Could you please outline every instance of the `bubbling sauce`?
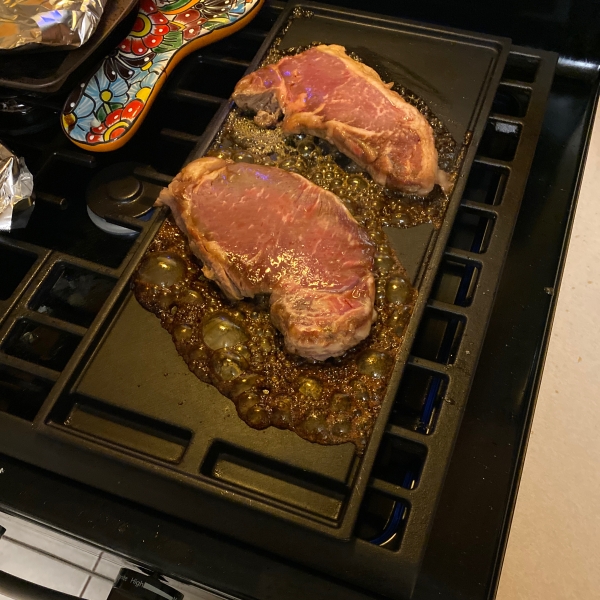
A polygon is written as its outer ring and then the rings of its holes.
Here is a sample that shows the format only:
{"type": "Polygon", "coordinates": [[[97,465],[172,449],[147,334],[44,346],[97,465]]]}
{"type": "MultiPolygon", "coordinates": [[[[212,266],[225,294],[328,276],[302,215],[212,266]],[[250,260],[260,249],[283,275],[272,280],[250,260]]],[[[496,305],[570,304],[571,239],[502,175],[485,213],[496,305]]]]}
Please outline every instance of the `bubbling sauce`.
{"type": "Polygon", "coordinates": [[[235,403],[239,415],[249,426],[259,429],[271,426],[292,430],[305,439],[323,444],[354,443],[361,453],[368,440],[385,394],[388,382],[417,295],[383,237],[378,237],[377,298],[378,318],[367,339],[340,357],[318,362],[292,355],[285,351],[282,336],[270,322],[268,297],[262,296],[233,303],[226,299],[217,285],[203,276],[200,262],[191,252],[185,237],[169,217],[163,224],[140,264],[133,280],[134,293],[141,305],[159,317],[163,327],[171,334],[177,350],[192,371],[203,381],[211,384],[235,403]]]}
{"type": "MultiPolygon", "coordinates": [[[[293,431],[302,438],[325,445],[353,442],[359,454],[363,452],[376,421],[417,295],[395,255],[384,232],[386,226],[405,228],[428,222],[440,227],[449,197],[437,186],[426,198],[386,189],[377,184],[354,163],[326,142],[308,135],[284,135],[280,128],[262,129],[253,122],[252,117],[234,108],[206,155],[277,167],[300,174],[316,184],[335,193],[367,232],[376,247],[375,264],[377,319],[368,338],[340,357],[317,362],[285,352],[282,336],[270,321],[268,296],[231,303],[217,285],[203,276],[200,262],[191,252],[184,236],[169,216],[163,224],[137,269],[132,284],[138,301],[148,310],[157,315],[192,372],[203,381],[211,384],[235,403],[239,415],[251,428],[262,429],[272,426],[293,431]]],[[[396,90],[424,114],[434,129],[441,167],[452,174],[456,145],[447,131],[422,101],[402,88],[396,90]]],[[[283,56],[276,43],[264,62],[274,62],[283,56]]]]}

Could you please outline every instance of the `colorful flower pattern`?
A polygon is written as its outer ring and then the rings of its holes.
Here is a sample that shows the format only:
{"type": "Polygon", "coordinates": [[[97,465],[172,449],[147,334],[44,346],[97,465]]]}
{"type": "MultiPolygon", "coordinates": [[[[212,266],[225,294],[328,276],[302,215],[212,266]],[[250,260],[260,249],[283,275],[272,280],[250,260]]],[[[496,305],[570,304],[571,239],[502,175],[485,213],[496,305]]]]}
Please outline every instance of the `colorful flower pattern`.
{"type": "Polygon", "coordinates": [[[226,27],[248,14],[261,0],[141,0],[138,15],[130,33],[112,53],[106,57],[97,72],[87,81],[74,90],[67,100],[62,115],[63,128],[68,136],[74,141],[92,146],[117,140],[125,135],[144,110],[156,83],[180,48],[191,41],[207,34],[216,29],[226,27]]]}

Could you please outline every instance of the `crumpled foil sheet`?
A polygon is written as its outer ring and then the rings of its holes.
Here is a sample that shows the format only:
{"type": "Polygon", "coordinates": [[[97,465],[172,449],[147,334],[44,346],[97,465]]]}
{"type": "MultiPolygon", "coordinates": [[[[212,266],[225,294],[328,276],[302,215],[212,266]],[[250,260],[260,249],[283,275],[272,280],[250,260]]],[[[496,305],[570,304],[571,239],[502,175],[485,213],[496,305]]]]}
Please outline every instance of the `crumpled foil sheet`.
{"type": "Polygon", "coordinates": [[[8,231],[25,227],[34,208],[33,193],[33,178],[23,159],[16,156],[0,143],[0,231],[8,231]]]}
{"type": "Polygon", "coordinates": [[[38,44],[61,47],[78,47],[85,43],[96,29],[108,0],[0,0],[0,50],[13,49],[28,44],[38,44]]]}

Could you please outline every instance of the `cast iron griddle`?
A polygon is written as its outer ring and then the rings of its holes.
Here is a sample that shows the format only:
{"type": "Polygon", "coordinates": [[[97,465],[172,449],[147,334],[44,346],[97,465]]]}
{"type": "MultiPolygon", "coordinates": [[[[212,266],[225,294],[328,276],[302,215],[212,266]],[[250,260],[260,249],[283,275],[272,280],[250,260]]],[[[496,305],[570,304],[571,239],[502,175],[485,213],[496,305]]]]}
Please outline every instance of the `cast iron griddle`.
{"type": "MultiPolygon", "coordinates": [[[[473,131],[474,141],[453,194],[444,227],[434,234],[430,226],[392,232],[390,237],[420,289],[420,298],[382,410],[364,458],[356,458],[353,445],[322,447],[302,440],[292,433],[271,427],[261,432],[250,429],[236,417],[234,405],[213,387],[198,381],[178,355],[169,334],[161,329],[158,319],[141,308],[130,295],[74,387],[78,395],[95,400],[94,407],[114,406],[170,424],[181,429],[181,455],[175,470],[188,476],[196,489],[221,495],[227,489],[231,500],[346,540],[350,538],[367,480],[408,353],[457,206],[478,138],[481,134],[506,53],[503,41],[474,38],[463,34],[430,30],[422,26],[386,21],[366,15],[341,14],[335,10],[312,6],[314,17],[294,19],[281,44],[281,48],[303,45],[316,41],[341,44],[380,63],[392,77],[421,95],[451,130],[457,140],[462,141],[467,131],[473,131]]],[[[215,119],[193,155],[203,155],[231,106],[227,106],[215,119]]],[[[263,46],[251,69],[260,61],[275,35],[263,46]]],[[[273,35],[287,21],[291,6],[273,30],[273,35]]],[[[208,524],[215,519],[202,511],[200,520],[208,524]]],[[[79,397],[79,406],[85,405],[86,399],[79,397]]],[[[154,455],[155,459],[166,460],[166,456],[154,455]]]]}

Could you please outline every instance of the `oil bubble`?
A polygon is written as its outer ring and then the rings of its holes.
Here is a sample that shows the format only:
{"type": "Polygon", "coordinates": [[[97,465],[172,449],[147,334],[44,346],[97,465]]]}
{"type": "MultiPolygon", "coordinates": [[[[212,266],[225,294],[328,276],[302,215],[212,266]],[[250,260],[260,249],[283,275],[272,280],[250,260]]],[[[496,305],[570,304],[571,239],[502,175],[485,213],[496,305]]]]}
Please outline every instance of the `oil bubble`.
{"type": "Polygon", "coordinates": [[[280,161],[279,165],[278,165],[280,169],[288,170],[296,168],[297,164],[297,159],[293,157],[289,158],[287,158],[281,161],[280,161]]]}
{"type": "Polygon", "coordinates": [[[392,256],[388,254],[382,254],[378,253],[375,257],[375,265],[378,271],[386,273],[393,269],[395,265],[395,262],[392,256]]]}
{"type": "Polygon", "coordinates": [[[247,361],[241,356],[227,349],[223,348],[214,353],[211,359],[211,368],[217,377],[224,382],[230,382],[239,377],[245,370],[248,366],[247,361]]]}
{"type": "Polygon", "coordinates": [[[298,389],[300,393],[306,397],[310,398],[314,400],[318,400],[321,395],[323,390],[322,386],[320,382],[314,379],[310,378],[301,378],[300,381],[300,385],[298,389]]]}
{"type": "Polygon", "coordinates": [[[364,383],[357,379],[352,380],[350,384],[353,397],[362,402],[368,402],[370,398],[367,386],[364,383]]]}
{"type": "Polygon", "coordinates": [[[173,335],[178,342],[183,343],[188,342],[192,339],[194,331],[192,326],[187,324],[179,324],[175,326],[173,331],[173,335]]]}
{"type": "Polygon", "coordinates": [[[342,437],[346,435],[350,432],[351,426],[351,422],[348,420],[343,420],[336,423],[332,426],[332,434],[335,436],[342,437]]]}
{"type": "Polygon", "coordinates": [[[259,344],[260,348],[263,352],[268,353],[272,351],[273,350],[273,346],[268,338],[264,337],[261,337],[260,340],[259,344]]]}
{"type": "Polygon", "coordinates": [[[221,150],[213,153],[211,153],[211,155],[221,159],[226,159],[230,158],[231,155],[230,152],[221,150]]]}
{"type": "Polygon", "coordinates": [[[384,353],[375,351],[365,351],[359,356],[358,363],[358,369],[360,373],[377,379],[383,379],[389,371],[392,362],[390,356],[384,353]]]}
{"type": "Polygon", "coordinates": [[[315,143],[322,153],[324,156],[331,154],[332,150],[332,146],[327,142],[321,138],[315,138],[315,143]]]}
{"type": "Polygon", "coordinates": [[[321,434],[326,431],[327,425],[324,417],[320,415],[311,415],[304,421],[303,428],[306,433],[313,435],[317,434],[321,434]]]}
{"type": "Polygon", "coordinates": [[[277,398],[271,416],[271,421],[274,426],[284,429],[289,427],[292,423],[291,398],[282,396],[277,398]]]}
{"type": "Polygon", "coordinates": [[[242,417],[245,416],[249,409],[253,407],[258,404],[259,398],[257,394],[252,392],[246,392],[237,397],[237,411],[242,417]]]}
{"type": "Polygon", "coordinates": [[[202,328],[202,333],[204,341],[209,348],[215,350],[232,347],[247,341],[248,338],[244,330],[225,315],[220,314],[210,318],[204,324],[202,328]]]}
{"type": "Polygon", "coordinates": [[[244,152],[236,152],[232,155],[232,159],[236,162],[242,162],[251,164],[255,163],[254,158],[251,154],[244,152]]]}
{"type": "Polygon", "coordinates": [[[259,376],[255,374],[247,374],[237,380],[231,391],[231,396],[235,398],[240,395],[255,389],[259,380],[259,376]]]}
{"type": "Polygon", "coordinates": [[[172,307],[176,300],[176,296],[167,290],[164,290],[157,296],[156,301],[157,305],[163,310],[168,310],[172,307]]]}
{"type": "Polygon", "coordinates": [[[204,362],[208,358],[208,353],[204,347],[200,346],[200,347],[196,348],[190,352],[189,356],[192,361],[204,362]]]}
{"type": "Polygon", "coordinates": [[[248,347],[244,344],[239,344],[233,347],[232,346],[233,351],[237,353],[243,357],[249,362],[251,361],[252,355],[248,347]]]}
{"type": "Polygon", "coordinates": [[[198,305],[202,303],[202,296],[197,290],[187,289],[183,294],[179,296],[178,300],[180,303],[187,304],[198,305]]]}
{"type": "Polygon", "coordinates": [[[352,400],[350,396],[346,394],[340,393],[335,393],[332,397],[330,403],[330,407],[332,411],[339,412],[346,412],[350,410],[352,406],[352,400]]]}
{"type": "Polygon", "coordinates": [[[306,168],[306,164],[303,159],[299,158],[297,158],[296,162],[295,167],[299,172],[303,172],[306,168]]]}
{"type": "Polygon", "coordinates": [[[347,179],[347,183],[348,187],[356,191],[364,191],[368,188],[368,184],[364,178],[358,175],[354,175],[347,179]]]}
{"type": "Polygon", "coordinates": [[[403,335],[406,326],[410,317],[411,311],[410,306],[405,306],[398,309],[391,313],[390,317],[388,318],[387,323],[388,327],[392,328],[395,334],[399,336],[403,335]]]}
{"type": "Polygon", "coordinates": [[[330,188],[333,192],[337,193],[341,191],[345,186],[345,180],[339,177],[336,177],[330,181],[330,188]]]}
{"type": "Polygon", "coordinates": [[[245,418],[247,423],[251,426],[256,429],[263,429],[269,426],[270,424],[269,412],[263,407],[258,405],[254,405],[247,410],[245,418]]]}
{"type": "Polygon", "coordinates": [[[386,286],[386,299],[393,304],[406,304],[410,298],[411,288],[408,282],[403,277],[392,277],[388,282],[386,286]]]}
{"type": "Polygon", "coordinates": [[[301,156],[305,158],[309,156],[314,152],[316,148],[315,144],[309,141],[303,141],[297,145],[298,152],[301,156]]]}
{"type": "Polygon", "coordinates": [[[386,234],[382,231],[378,229],[377,229],[371,233],[370,234],[371,239],[375,242],[381,245],[382,244],[387,243],[387,238],[386,234]]]}
{"type": "Polygon", "coordinates": [[[183,259],[174,253],[166,252],[156,252],[148,255],[143,261],[137,273],[137,279],[144,283],[165,288],[170,287],[183,280],[186,272],[186,265],[183,259]]]}

